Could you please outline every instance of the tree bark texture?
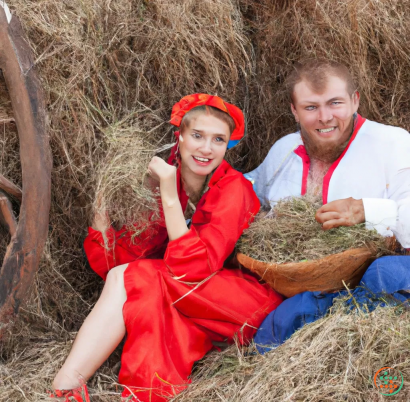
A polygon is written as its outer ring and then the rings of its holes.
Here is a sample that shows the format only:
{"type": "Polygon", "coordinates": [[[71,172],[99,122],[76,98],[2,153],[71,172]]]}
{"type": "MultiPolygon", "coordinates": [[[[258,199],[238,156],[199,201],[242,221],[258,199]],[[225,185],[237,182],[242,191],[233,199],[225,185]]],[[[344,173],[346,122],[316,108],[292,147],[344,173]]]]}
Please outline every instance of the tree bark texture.
{"type": "MultiPolygon", "coordinates": [[[[46,117],[44,100],[40,82],[35,71],[32,54],[23,32],[20,22],[14,14],[9,24],[2,6],[0,8],[0,68],[3,73],[11,101],[19,137],[22,174],[22,199],[18,224],[8,246],[0,272],[0,337],[6,326],[17,313],[20,306],[26,299],[38,268],[48,231],[49,214],[51,195],[51,156],[48,137],[46,130],[46,117]]],[[[10,190],[1,185],[5,182],[1,179],[0,188],[19,199],[19,189],[10,182],[6,183],[10,190]]]]}

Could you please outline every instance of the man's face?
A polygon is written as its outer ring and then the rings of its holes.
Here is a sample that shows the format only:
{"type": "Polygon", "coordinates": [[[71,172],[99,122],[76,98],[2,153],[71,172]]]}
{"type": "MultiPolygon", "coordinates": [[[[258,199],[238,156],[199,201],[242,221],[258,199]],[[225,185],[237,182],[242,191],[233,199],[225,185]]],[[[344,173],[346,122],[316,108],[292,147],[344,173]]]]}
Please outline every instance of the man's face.
{"type": "Polygon", "coordinates": [[[353,127],[353,114],[358,110],[359,102],[359,95],[357,91],[353,95],[349,95],[346,82],[340,78],[335,76],[329,76],[326,87],[323,93],[318,93],[313,90],[307,81],[302,81],[295,85],[293,96],[293,102],[291,108],[297,122],[299,122],[301,127],[301,134],[310,157],[315,157],[324,161],[333,162],[342,152],[351,134],[353,127]]]}

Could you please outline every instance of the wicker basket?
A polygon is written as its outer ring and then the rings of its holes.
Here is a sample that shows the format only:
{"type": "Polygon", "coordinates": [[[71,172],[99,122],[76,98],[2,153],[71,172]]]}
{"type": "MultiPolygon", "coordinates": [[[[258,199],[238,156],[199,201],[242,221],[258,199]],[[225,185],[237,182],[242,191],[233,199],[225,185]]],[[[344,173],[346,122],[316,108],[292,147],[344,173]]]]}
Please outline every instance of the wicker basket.
{"type": "Polygon", "coordinates": [[[375,258],[375,251],[367,248],[358,248],[348,250],[344,252],[328,256],[321,259],[296,263],[286,263],[280,264],[268,263],[257,260],[238,252],[237,258],[240,264],[257,274],[277,292],[287,297],[290,297],[305,291],[318,291],[331,292],[343,289],[345,288],[343,282],[351,288],[357,285],[360,281],[364,273],[370,264],[375,258]]]}

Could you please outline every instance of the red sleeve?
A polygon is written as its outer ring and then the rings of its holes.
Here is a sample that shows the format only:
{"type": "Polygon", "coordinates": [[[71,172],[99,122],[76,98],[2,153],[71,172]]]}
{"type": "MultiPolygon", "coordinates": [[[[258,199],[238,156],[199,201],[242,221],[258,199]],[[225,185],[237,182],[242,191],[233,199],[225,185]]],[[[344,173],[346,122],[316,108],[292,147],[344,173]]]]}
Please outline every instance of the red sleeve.
{"type": "Polygon", "coordinates": [[[169,243],[165,254],[164,261],[170,271],[177,277],[184,277],[180,279],[187,282],[197,282],[207,278],[211,274],[222,267],[225,260],[232,252],[237,241],[259,210],[260,206],[259,200],[253,190],[251,183],[237,172],[233,177],[224,177],[211,188],[201,200],[193,217],[191,229],[184,235],[169,243]]]}
{"type": "Polygon", "coordinates": [[[133,239],[131,233],[124,228],[119,231],[115,231],[112,227],[106,232],[108,248],[105,247],[103,236],[101,232],[89,227],[87,236],[84,242],[84,248],[87,258],[92,269],[105,280],[109,270],[116,266],[128,263],[147,256],[159,249],[164,243],[167,237],[166,228],[160,227],[155,228],[155,236],[154,229],[152,228],[143,233],[139,238],[133,239]]]}
{"type": "MultiPolygon", "coordinates": [[[[95,230],[90,227],[88,231],[88,235],[84,242],[84,249],[90,265],[93,270],[105,280],[109,270],[116,266],[128,263],[141,258],[145,258],[154,254],[161,254],[161,259],[168,236],[162,209],[161,203],[159,203],[159,219],[152,221],[150,227],[135,238],[124,228],[119,231],[110,228],[107,233],[108,250],[105,246],[103,237],[101,232],[95,230]]],[[[188,198],[181,184],[181,173],[179,168],[177,171],[177,186],[178,194],[183,210],[187,207],[188,198]]],[[[170,165],[175,158],[176,146],[171,151],[171,155],[168,161],[170,165]]]]}

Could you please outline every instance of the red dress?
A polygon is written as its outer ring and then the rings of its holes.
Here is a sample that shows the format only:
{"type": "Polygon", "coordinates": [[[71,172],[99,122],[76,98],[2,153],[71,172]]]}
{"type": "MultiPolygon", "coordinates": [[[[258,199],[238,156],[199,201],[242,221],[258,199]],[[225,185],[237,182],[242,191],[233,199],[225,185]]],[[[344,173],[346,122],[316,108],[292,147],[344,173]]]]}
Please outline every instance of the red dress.
{"type": "MultiPolygon", "coordinates": [[[[201,359],[212,348],[215,341],[232,341],[235,336],[241,344],[248,342],[266,316],[280,304],[282,298],[268,286],[260,284],[257,279],[237,269],[223,269],[224,262],[234,249],[235,243],[261,206],[249,182],[224,160],[211,177],[208,190],[198,203],[189,231],[178,239],[168,242],[165,222],[155,223],[149,236],[145,234],[133,245],[129,232],[123,231],[109,231],[110,241],[115,240],[114,251],[108,254],[104,248],[101,233],[90,228],[84,245],[91,267],[104,278],[111,267],[129,262],[124,274],[124,279],[127,296],[123,311],[127,334],[123,351],[119,382],[126,386],[122,396],[129,396],[131,389],[140,401],[163,401],[184,389],[189,382],[189,377],[194,362],[201,359]],[[162,259],[148,259],[155,258],[164,251],[162,259]]],[[[182,207],[186,208],[187,196],[179,184],[179,191],[182,207]]]]}

